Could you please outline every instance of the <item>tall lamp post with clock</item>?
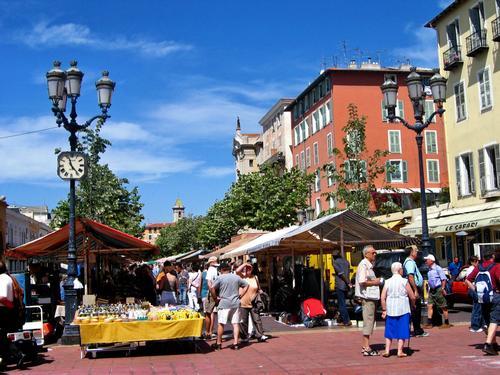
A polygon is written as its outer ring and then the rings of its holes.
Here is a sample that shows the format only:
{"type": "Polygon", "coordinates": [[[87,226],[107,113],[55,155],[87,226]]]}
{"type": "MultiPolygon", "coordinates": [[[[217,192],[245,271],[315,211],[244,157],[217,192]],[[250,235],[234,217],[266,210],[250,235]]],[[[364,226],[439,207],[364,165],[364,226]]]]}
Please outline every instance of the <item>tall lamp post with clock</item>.
{"type": "Polygon", "coordinates": [[[68,180],[70,185],[69,208],[68,270],[64,286],[65,292],[65,325],[61,343],[70,345],[79,343],[79,332],[78,327],[71,324],[77,308],[77,294],[74,288],[74,280],[77,275],[76,270],[77,256],[76,251],[75,224],[75,205],[76,197],[75,186],[76,182],[87,175],[87,156],[81,152],[77,152],[78,132],[90,126],[92,122],[99,119],[104,122],[110,117],[107,112],[111,104],[111,99],[115,84],[108,76],[108,72],[104,71],[101,78],[96,83],[98,102],[101,109],[101,114],[94,116],[81,125],[77,123],[76,103],[80,94],[81,84],[84,74],[77,67],[77,61],[70,61],[70,68],[66,71],[62,71],[60,61],[55,61],[52,68],[46,75],[48,87],[48,96],[52,103],[52,110],[58,125],[64,127],[70,134],[69,138],[70,152],[62,152],[58,155],[57,168],[57,173],[61,179],[68,180]],[[71,103],[71,111],[68,119],[65,114],[68,97],[71,103]]]}

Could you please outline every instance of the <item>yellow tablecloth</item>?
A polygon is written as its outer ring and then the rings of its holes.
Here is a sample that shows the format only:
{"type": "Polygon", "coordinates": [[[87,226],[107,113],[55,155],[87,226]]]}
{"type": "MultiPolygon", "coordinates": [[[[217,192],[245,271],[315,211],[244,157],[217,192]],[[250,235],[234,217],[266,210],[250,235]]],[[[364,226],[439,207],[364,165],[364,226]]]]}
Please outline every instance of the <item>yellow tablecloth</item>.
{"type": "Polygon", "coordinates": [[[189,337],[198,337],[202,335],[203,317],[196,319],[175,320],[159,321],[139,321],[127,322],[97,323],[79,324],[80,330],[81,345],[105,343],[130,342],[143,341],[162,340],[189,337]]]}

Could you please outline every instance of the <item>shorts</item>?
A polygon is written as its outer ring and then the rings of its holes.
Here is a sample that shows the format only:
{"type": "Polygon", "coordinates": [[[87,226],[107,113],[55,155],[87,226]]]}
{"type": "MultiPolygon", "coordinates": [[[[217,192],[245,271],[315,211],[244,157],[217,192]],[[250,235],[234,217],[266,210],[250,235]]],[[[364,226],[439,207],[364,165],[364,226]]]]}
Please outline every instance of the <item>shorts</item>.
{"type": "Polygon", "coordinates": [[[493,296],[492,303],[492,307],[490,315],[490,322],[496,324],[500,324],[500,293],[496,292],[495,291],[493,296]]]}
{"type": "Polygon", "coordinates": [[[375,322],[376,302],[378,301],[372,300],[362,299],[362,305],[363,327],[363,335],[370,336],[373,332],[375,322]]]}
{"type": "Polygon", "coordinates": [[[445,297],[442,292],[442,288],[439,288],[435,289],[430,289],[429,292],[428,301],[428,305],[435,305],[441,308],[447,308],[447,302],[445,297]]]}
{"type": "Polygon", "coordinates": [[[218,312],[218,323],[221,324],[225,324],[229,323],[233,324],[237,324],[241,323],[240,309],[238,308],[231,308],[227,309],[219,309],[218,312]]]}
{"type": "Polygon", "coordinates": [[[213,299],[210,294],[208,296],[202,299],[203,306],[203,310],[205,314],[211,314],[212,312],[216,312],[216,303],[213,299]]]}

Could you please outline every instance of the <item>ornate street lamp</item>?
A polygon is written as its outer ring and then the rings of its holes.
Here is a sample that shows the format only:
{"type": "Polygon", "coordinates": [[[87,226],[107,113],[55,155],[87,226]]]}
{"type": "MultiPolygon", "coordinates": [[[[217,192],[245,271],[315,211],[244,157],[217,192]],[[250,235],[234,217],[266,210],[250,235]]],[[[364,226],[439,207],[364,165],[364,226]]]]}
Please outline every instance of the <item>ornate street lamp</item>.
{"type": "Polygon", "coordinates": [[[69,216],[68,263],[67,278],[64,285],[65,293],[65,326],[61,343],[71,345],[79,343],[79,327],[72,324],[77,307],[77,294],[74,288],[74,282],[76,275],[76,262],[77,258],[76,249],[75,226],[75,182],[85,176],[87,172],[87,158],[85,154],[76,151],[78,138],[77,133],[91,125],[93,121],[99,119],[104,122],[110,117],[107,112],[111,104],[111,98],[115,83],[109,79],[107,70],[96,83],[98,98],[98,103],[101,108],[101,113],[82,124],[78,124],[76,120],[77,116],[76,107],[77,100],[80,95],[82,78],[84,74],[78,69],[76,61],[71,61],[69,69],[65,72],[60,68],[61,63],[55,60],[53,68],[46,74],[49,98],[52,102],[52,109],[58,125],[62,125],[70,134],[69,138],[70,152],[61,152],[58,157],[57,174],[64,180],[69,180],[70,186],[69,216]],[[67,98],[70,98],[71,106],[70,120],[65,115],[67,98]]]}
{"type": "Polygon", "coordinates": [[[442,116],[445,111],[443,108],[443,103],[446,99],[446,79],[440,75],[438,69],[434,70],[434,74],[430,80],[430,86],[434,102],[437,106],[437,110],[430,114],[425,122],[423,122],[425,97],[426,95],[421,77],[416,71],[416,67],[412,67],[406,81],[407,86],[410,99],[413,105],[415,124],[411,125],[404,119],[395,115],[395,111],[397,104],[397,93],[398,87],[396,83],[389,78],[381,85],[381,89],[384,99],[384,105],[388,112],[388,118],[391,123],[397,119],[407,128],[416,132],[416,139],[418,152],[420,183],[421,201],[422,231],[422,250],[424,255],[433,252],[429,237],[427,215],[427,207],[425,189],[422,149],[423,138],[422,131],[429,126],[436,115],[442,116]]]}

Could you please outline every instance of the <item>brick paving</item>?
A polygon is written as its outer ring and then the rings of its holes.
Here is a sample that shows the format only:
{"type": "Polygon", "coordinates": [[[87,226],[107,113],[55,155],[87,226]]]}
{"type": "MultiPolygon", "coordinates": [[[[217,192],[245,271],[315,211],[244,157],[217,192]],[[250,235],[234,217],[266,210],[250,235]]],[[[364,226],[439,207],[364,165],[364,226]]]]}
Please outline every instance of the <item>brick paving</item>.
{"type": "MultiPolygon", "coordinates": [[[[336,328],[327,330],[318,330],[275,332],[273,338],[266,343],[252,343],[236,352],[228,348],[230,341],[224,342],[222,351],[211,353],[207,343],[201,342],[201,353],[193,353],[182,343],[169,343],[139,349],[127,357],[122,353],[100,353],[96,359],[86,358],[80,359],[80,347],[53,346],[42,355],[40,363],[36,365],[29,365],[22,371],[11,369],[8,374],[26,373],[35,374],[177,374],[233,374],[237,373],[262,374],[396,374],[461,374],[467,373],[484,374],[500,374],[500,356],[492,357],[483,355],[480,349],[484,339],[484,334],[470,333],[467,325],[458,325],[448,329],[431,329],[429,337],[411,339],[411,346],[415,351],[410,357],[404,358],[363,357],[360,352],[361,332],[357,329],[336,328]]],[[[380,351],[383,347],[383,330],[379,327],[374,334],[373,345],[380,351]]]]}

